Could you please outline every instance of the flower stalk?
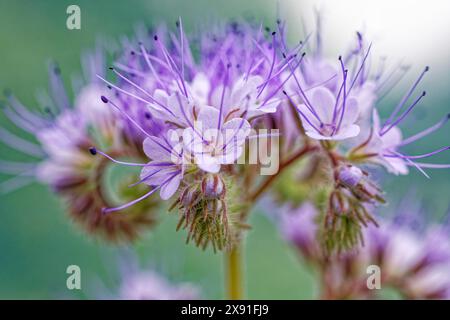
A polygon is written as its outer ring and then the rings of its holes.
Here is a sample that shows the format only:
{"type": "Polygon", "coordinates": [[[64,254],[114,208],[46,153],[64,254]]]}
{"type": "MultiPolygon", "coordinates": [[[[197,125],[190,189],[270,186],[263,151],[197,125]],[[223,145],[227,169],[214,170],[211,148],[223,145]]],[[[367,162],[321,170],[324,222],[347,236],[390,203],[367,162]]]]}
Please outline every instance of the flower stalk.
{"type": "Polygon", "coordinates": [[[226,275],[225,279],[226,283],[226,287],[227,299],[234,300],[238,300],[243,299],[243,264],[241,244],[240,242],[236,244],[230,249],[224,252],[225,264],[225,271],[226,275]]]}

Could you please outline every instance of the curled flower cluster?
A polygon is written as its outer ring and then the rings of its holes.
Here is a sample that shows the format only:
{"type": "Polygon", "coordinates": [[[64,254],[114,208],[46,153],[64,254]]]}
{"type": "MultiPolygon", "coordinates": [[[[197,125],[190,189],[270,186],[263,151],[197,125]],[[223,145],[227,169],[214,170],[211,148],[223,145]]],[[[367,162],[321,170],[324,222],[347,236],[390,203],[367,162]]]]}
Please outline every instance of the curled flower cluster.
{"type": "MultiPolygon", "coordinates": [[[[186,229],[187,241],[206,249],[210,244],[214,250],[231,249],[239,243],[245,230],[249,228],[247,219],[253,204],[272,187],[277,200],[284,202],[314,201],[320,209],[320,235],[327,251],[350,249],[364,240],[365,228],[378,225],[372,213],[374,206],[385,201],[382,189],[373,181],[366,166],[376,164],[395,174],[406,174],[411,166],[425,174],[425,168],[449,168],[449,164],[415,162],[447,150],[448,146],[420,155],[406,155],[400,148],[421,139],[442,127],[448,120],[448,115],[433,126],[403,140],[399,126],[425,97],[425,92],[415,94],[420,82],[430,68],[426,67],[386,120],[380,121],[376,104],[395,84],[403,69],[370,71],[370,46],[359,32],[355,44],[348,53],[330,60],[324,57],[319,42],[315,49],[309,36],[290,49],[286,41],[285,23],[278,20],[275,31],[248,23],[231,23],[195,36],[186,35],[180,18],[174,31],[161,28],[137,35],[135,39],[125,41],[124,50],[117,57],[107,77],[102,70],[92,70],[92,66],[102,66],[98,61],[90,63],[91,78],[76,95],[75,106],[71,107],[58,73],[52,72],[51,82],[52,100],[60,107],[45,114],[31,112],[11,98],[5,113],[15,124],[38,137],[38,146],[2,130],[0,137],[15,148],[32,156],[44,156],[35,174],[67,200],[72,216],[89,230],[101,233],[112,239],[119,238],[134,239],[141,228],[154,223],[154,207],[165,201],[170,201],[169,211],[178,208],[178,229],[186,229]],[[121,181],[118,187],[104,182],[107,162],[141,170],[138,178],[134,172],[121,181]],[[269,151],[277,157],[278,170],[266,177],[257,173],[266,165],[260,151],[269,151]],[[112,188],[122,202],[117,206],[107,195],[112,188]]],[[[19,179],[36,165],[3,162],[1,167],[19,173],[19,179]]]]}
{"type": "Polygon", "coordinates": [[[322,298],[327,299],[359,299],[376,297],[379,292],[368,285],[371,267],[376,266],[380,271],[380,288],[393,288],[404,297],[410,299],[450,299],[450,243],[448,226],[438,225],[431,225],[418,231],[413,222],[419,218],[413,207],[405,208],[392,219],[380,219],[378,228],[370,226],[363,231],[365,242],[363,247],[340,254],[326,255],[323,251],[317,238],[317,225],[316,221],[319,217],[319,212],[312,203],[307,202],[300,207],[294,210],[286,208],[282,215],[280,229],[283,236],[318,273],[321,279],[320,286],[322,298]]]}
{"type": "MultiPolygon", "coordinates": [[[[401,78],[405,71],[401,66],[390,71],[382,66],[379,71],[372,73],[369,59],[372,45],[365,42],[362,34],[357,33],[356,45],[346,54],[338,57],[335,61],[323,57],[319,35],[316,49],[311,48],[309,54],[301,55],[298,66],[286,62],[287,69],[281,79],[288,79],[282,90],[291,111],[290,116],[298,117],[294,121],[286,118],[287,109],[279,108],[274,118],[286,138],[287,150],[295,147],[295,134],[302,136],[303,145],[313,150],[306,161],[292,163],[288,157],[285,162],[290,166],[282,176],[276,189],[278,201],[299,202],[310,200],[318,204],[322,212],[320,223],[324,226],[322,233],[327,251],[349,249],[359,242],[363,243],[363,228],[378,224],[370,212],[373,206],[385,202],[383,191],[371,178],[366,168],[375,165],[383,166],[391,173],[396,175],[408,173],[408,167],[412,166],[428,177],[424,169],[431,168],[450,168],[449,164],[436,164],[415,161],[449,150],[449,145],[430,152],[419,155],[407,155],[399,149],[429,135],[444,126],[450,117],[447,115],[432,126],[404,140],[399,126],[418,105],[425,95],[424,91],[413,97],[418,86],[430,67],[425,68],[398,104],[385,122],[381,122],[376,104],[401,78]]],[[[278,23],[279,34],[283,35],[285,27],[284,23],[278,23]]],[[[288,48],[282,40],[281,47],[288,48]]],[[[281,170],[285,167],[281,160],[281,170]]],[[[306,44],[301,42],[300,47],[306,44]]]]}
{"type": "MultiPolygon", "coordinates": [[[[50,82],[49,93],[42,93],[39,97],[39,106],[31,110],[24,106],[11,93],[5,92],[7,100],[3,109],[5,116],[25,134],[15,134],[5,128],[0,128],[0,140],[10,147],[23,153],[30,159],[26,162],[1,160],[0,167],[1,171],[15,176],[1,185],[4,190],[10,190],[35,180],[47,185],[64,199],[72,219],[86,231],[112,241],[127,241],[134,240],[142,230],[154,225],[156,217],[156,202],[148,202],[140,207],[129,210],[123,215],[105,215],[101,213],[102,208],[115,202],[107,187],[108,183],[107,169],[110,163],[104,159],[93,160],[87,151],[92,144],[102,144],[113,155],[140,159],[144,158],[141,149],[143,138],[118,112],[105,108],[98,97],[107,90],[98,80],[95,75],[103,72],[104,54],[99,48],[95,53],[86,55],[82,62],[90,72],[83,81],[79,81],[75,102],[70,103],[58,66],[52,62],[49,70],[50,82]],[[25,135],[32,136],[36,139],[31,142],[21,137],[25,135]]],[[[124,199],[130,198],[130,194],[126,185],[127,181],[123,181],[117,196],[124,199]]],[[[124,107],[139,111],[140,106],[121,101],[124,107]]],[[[152,122],[146,125],[150,130],[156,130],[152,122]]]]}
{"type": "Polygon", "coordinates": [[[153,35],[151,42],[138,42],[132,55],[134,60],[117,63],[111,70],[120,82],[116,83],[99,76],[112,91],[100,97],[103,102],[118,111],[144,135],[143,150],[148,159],[146,163],[127,163],[113,159],[111,155],[94,148],[90,149],[92,154],[100,154],[120,164],[142,167],[140,178],[134,185],[144,184],[152,187],[147,194],[123,205],[103,209],[106,215],[135,205],[158,191],[162,200],[175,199],[172,207],[178,207],[180,214],[178,228],[187,229],[187,241],[193,240],[197,246],[205,247],[211,244],[215,250],[231,246],[239,237],[239,230],[246,227],[240,216],[248,201],[246,193],[238,190],[244,179],[242,169],[235,164],[248,147],[246,142],[263,138],[270,139],[272,134],[259,134],[256,129],[263,126],[265,115],[276,111],[281,101],[278,94],[281,87],[279,76],[282,66],[278,58],[276,33],[271,34],[269,41],[262,30],[255,29],[247,24],[231,24],[212,34],[205,34],[200,39],[200,58],[194,59],[190,40],[184,33],[181,21],[177,23],[178,35],[159,32],[153,35]],[[163,125],[159,132],[150,132],[140,124],[139,116],[131,114],[115,101],[122,98],[144,103],[149,113],[163,125]]]}

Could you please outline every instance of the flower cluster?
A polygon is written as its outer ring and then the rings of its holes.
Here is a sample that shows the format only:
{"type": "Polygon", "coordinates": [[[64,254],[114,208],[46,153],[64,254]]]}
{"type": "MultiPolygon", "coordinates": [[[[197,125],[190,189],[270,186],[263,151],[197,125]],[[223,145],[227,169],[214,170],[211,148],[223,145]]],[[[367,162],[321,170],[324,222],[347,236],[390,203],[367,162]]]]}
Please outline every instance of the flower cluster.
{"type": "Polygon", "coordinates": [[[154,222],[154,206],[170,200],[169,211],[177,208],[179,213],[178,229],[186,229],[187,239],[203,249],[210,245],[214,250],[230,249],[241,240],[252,205],[273,185],[275,198],[284,203],[312,201],[320,208],[321,237],[327,251],[350,249],[364,240],[365,228],[378,225],[372,213],[374,205],[386,202],[382,189],[374,183],[366,166],[378,165],[395,174],[406,174],[411,165],[426,175],[425,168],[449,168],[449,164],[424,163],[415,161],[448,150],[448,146],[419,155],[408,155],[399,149],[436,131],[448,121],[448,115],[434,125],[404,140],[399,127],[425,97],[425,91],[416,95],[416,89],[430,68],[426,67],[386,120],[381,122],[376,104],[395,84],[403,69],[371,71],[371,47],[360,32],[348,53],[330,60],[322,55],[320,33],[316,47],[309,36],[292,48],[287,45],[286,24],[278,20],[275,30],[248,23],[230,23],[194,36],[185,34],[180,18],[174,30],[158,28],[124,41],[123,50],[117,56],[107,76],[100,60],[87,62],[91,77],[76,94],[75,105],[71,107],[57,69],[51,72],[51,97],[44,102],[55,102],[59,109],[45,108],[46,112],[32,112],[10,97],[5,113],[16,125],[38,138],[38,146],[2,129],[0,136],[4,142],[31,156],[44,156],[39,164],[1,162],[1,169],[18,173],[20,180],[31,172],[66,198],[73,217],[90,230],[105,234],[109,238],[134,239],[140,229],[154,222]],[[120,180],[119,186],[110,186],[105,169],[109,162],[140,170],[120,180]],[[264,150],[278,155],[279,170],[267,177],[257,174],[265,164],[261,155],[264,150]],[[115,199],[108,193],[117,190],[115,199]]]}
{"type": "MultiPolygon", "coordinates": [[[[407,155],[399,149],[425,137],[443,127],[449,119],[448,114],[432,126],[404,140],[399,126],[416,107],[425,95],[424,91],[414,97],[416,90],[430,67],[426,67],[401,100],[384,123],[380,119],[377,103],[401,78],[405,70],[401,66],[390,71],[382,66],[379,71],[373,72],[369,62],[372,44],[367,44],[361,33],[357,33],[356,45],[346,54],[338,57],[334,62],[324,57],[321,49],[320,34],[316,49],[308,38],[299,47],[309,44],[310,52],[300,57],[298,66],[287,62],[287,69],[280,79],[288,79],[283,87],[283,92],[286,98],[285,102],[290,106],[290,114],[286,118],[287,109],[280,108],[274,117],[277,124],[282,129],[286,151],[296,147],[295,137],[302,136],[296,143],[310,148],[309,159],[303,162],[295,161],[293,166],[290,158],[281,161],[281,169],[286,162],[290,167],[282,175],[278,184],[276,198],[282,202],[300,202],[310,200],[317,204],[322,212],[320,223],[324,226],[323,235],[327,251],[349,249],[359,242],[363,242],[363,228],[371,224],[377,226],[376,221],[370,212],[375,205],[385,202],[383,190],[371,179],[368,169],[374,165],[382,166],[395,175],[408,174],[408,167],[415,167],[428,178],[425,168],[449,168],[450,164],[440,164],[417,162],[416,160],[429,157],[448,150],[450,146],[445,146],[433,151],[418,155],[407,155]]],[[[278,23],[279,34],[283,36],[285,27],[284,23],[278,23]]],[[[286,48],[285,42],[281,41],[281,47],[286,48]]]]}
{"type": "Polygon", "coordinates": [[[313,204],[307,202],[297,209],[286,208],[282,215],[280,230],[284,237],[319,274],[322,299],[357,299],[374,297],[379,291],[368,286],[369,268],[375,265],[380,271],[381,288],[393,288],[405,298],[414,299],[450,299],[450,271],[447,267],[450,263],[450,243],[448,226],[438,225],[431,225],[426,228],[417,229],[417,220],[421,217],[415,208],[411,206],[400,208],[400,212],[390,219],[381,219],[379,228],[371,226],[364,230],[365,246],[341,254],[325,255],[317,238],[317,234],[319,213],[313,204]]]}
{"type": "MultiPolygon", "coordinates": [[[[73,105],[69,100],[61,75],[60,69],[54,62],[49,67],[50,86],[49,93],[43,92],[38,97],[39,106],[31,110],[21,104],[19,100],[9,92],[5,93],[7,100],[3,109],[4,115],[24,133],[15,133],[5,128],[0,128],[0,140],[12,148],[24,154],[27,158],[27,162],[0,160],[0,171],[15,176],[1,184],[2,190],[9,191],[35,180],[47,185],[65,200],[71,218],[84,229],[89,232],[112,241],[134,240],[142,230],[152,226],[156,222],[155,202],[149,202],[122,215],[108,216],[101,213],[103,207],[111,205],[116,201],[107,187],[108,183],[107,169],[110,163],[102,158],[95,162],[87,151],[91,145],[100,143],[113,155],[142,159],[143,155],[141,148],[143,137],[116,111],[105,108],[99,97],[107,90],[95,75],[104,73],[104,52],[99,48],[95,52],[87,54],[82,61],[87,71],[85,78],[74,82],[76,99],[73,105]]],[[[132,197],[124,180],[118,187],[121,191],[115,196],[125,199],[132,197]]],[[[122,105],[136,113],[142,111],[141,106],[122,101],[122,105]]],[[[153,131],[156,127],[156,122],[147,122],[146,126],[153,131]]]]}
{"type": "Polygon", "coordinates": [[[272,138],[271,134],[258,134],[257,129],[264,128],[265,114],[275,113],[281,102],[279,92],[281,87],[280,74],[285,67],[279,57],[276,34],[257,29],[245,23],[240,24],[234,23],[221,28],[215,32],[202,35],[197,41],[201,47],[192,47],[189,39],[183,31],[183,26],[180,20],[177,24],[178,35],[157,30],[150,40],[137,41],[132,52],[133,59],[118,62],[111,69],[118,83],[99,76],[112,91],[100,97],[103,102],[119,112],[127,119],[144,135],[143,150],[148,159],[146,163],[124,163],[101,151],[96,147],[90,148],[92,155],[98,153],[121,164],[142,167],[140,178],[134,185],[144,184],[152,187],[147,194],[123,205],[103,209],[105,215],[130,207],[158,192],[162,200],[175,199],[172,207],[178,206],[180,213],[178,228],[186,228],[188,233],[187,241],[193,240],[198,246],[204,247],[211,244],[215,250],[230,246],[239,236],[239,230],[246,226],[240,216],[248,201],[246,192],[240,192],[239,187],[245,179],[242,169],[234,165],[247,148],[247,141],[272,138]],[[132,114],[117,103],[117,99],[130,99],[138,103],[144,103],[146,110],[163,125],[158,132],[151,132],[142,126],[139,115],[132,114]],[[197,49],[201,55],[194,60],[193,53],[197,49]]]}

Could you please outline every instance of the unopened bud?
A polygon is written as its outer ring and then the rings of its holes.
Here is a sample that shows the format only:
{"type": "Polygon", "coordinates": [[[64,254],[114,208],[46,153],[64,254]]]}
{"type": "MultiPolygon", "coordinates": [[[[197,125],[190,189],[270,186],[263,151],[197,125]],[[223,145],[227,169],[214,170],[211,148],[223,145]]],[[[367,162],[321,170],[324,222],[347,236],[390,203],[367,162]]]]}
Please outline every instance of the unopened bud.
{"type": "Polygon", "coordinates": [[[208,199],[219,199],[223,197],[225,193],[225,185],[222,179],[219,175],[215,174],[207,174],[203,179],[201,185],[201,191],[204,197],[208,199]]]}
{"type": "Polygon", "coordinates": [[[339,178],[342,183],[346,186],[352,188],[357,186],[363,177],[363,173],[362,170],[355,166],[349,165],[350,166],[345,166],[340,169],[339,174],[339,178]]]}
{"type": "Polygon", "coordinates": [[[192,207],[197,204],[200,199],[200,192],[197,184],[193,184],[185,188],[180,197],[180,201],[183,206],[186,207],[192,207]]]}
{"type": "Polygon", "coordinates": [[[221,211],[222,213],[223,206],[222,201],[216,200],[211,200],[213,201],[208,201],[206,204],[207,211],[214,214],[219,214],[221,211]]]}

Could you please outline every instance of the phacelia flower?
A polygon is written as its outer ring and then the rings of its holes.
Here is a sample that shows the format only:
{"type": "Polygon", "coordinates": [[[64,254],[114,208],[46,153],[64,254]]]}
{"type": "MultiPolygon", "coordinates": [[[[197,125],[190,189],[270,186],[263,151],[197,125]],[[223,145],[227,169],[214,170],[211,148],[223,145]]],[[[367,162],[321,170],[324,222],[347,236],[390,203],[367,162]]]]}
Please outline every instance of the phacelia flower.
{"type": "MultiPolygon", "coordinates": [[[[420,299],[448,299],[450,286],[450,272],[448,268],[450,255],[448,228],[444,226],[430,226],[421,231],[412,227],[412,223],[402,219],[379,219],[380,227],[370,226],[364,230],[365,246],[338,254],[327,255],[317,237],[320,227],[315,221],[320,213],[310,204],[306,204],[297,209],[293,210],[286,208],[282,216],[280,228],[283,235],[316,270],[318,270],[322,279],[322,298],[329,299],[360,298],[372,298],[378,290],[370,290],[367,285],[367,267],[375,265],[381,269],[381,287],[393,287],[402,295],[407,298],[420,299]]],[[[408,216],[415,215],[414,208],[404,208],[408,216]]]]}
{"type": "MultiPolygon", "coordinates": [[[[137,144],[142,145],[142,133],[129,130],[128,119],[116,110],[105,108],[100,98],[103,93],[109,90],[100,83],[95,74],[103,74],[103,55],[100,51],[86,57],[84,64],[95,66],[97,71],[89,69],[94,75],[86,80],[75,94],[74,106],[70,103],[61,78],[59,67],[52,64],[50,70],[50,96],[42,95],[38,98],[45,107],[31,110],[22,105],[13,95],[7,94],[8,104],[4,109],[5,114],[18,127],[36,138],[37,142],[28,141],[2,129],[0,136],[8,145],[30,156],[35,160],[24,163],[12,163],[4,161],[0,164],[7,172],[17,174],[15,178],[4,183],[6,187],[14,186],[25,178],[29,178],[28,182],[35,180],[47,185],[63,198],[74,221],[84,229],[98,236],[114,241],[135,239],[142,230],[154,225],[156,217],[154,213],[155,202],[149,201],[136,212],[131,210],[125,215],[103,215],[102,208],[112,206],[111,196],[105,191],[104,182],[105,171],[109,164],[103,159],[93,160],[88,150],[90,146],[101,143],[113,156],[122,157],[143,158],[142,150],[136,148],[137,144]]],[[[118,194],[125,198],[130,197],[126,185],[120,185],[118,194]]],[[[123,106],[135,110],[141,107],[135,103],[132,107],[124,102],[123,106]]],[[[148,119],[143,117],[143,126],[148,126],[148,119]]],[[[135,190],[137,195],[141,190],[135,190]]]]}
{"type": "Polygon", "coordinates": [[[416,88],[425,74],[429,69],[427,66],[410,89],[393,111],[387,120],[382,125],[376,108],[373,111],[373,126],[365,141],[353,148],[350,152],[350,158],[357,161],[362,160],[383,165],[388,171],[396,175],[409,173],[408,167],[412,166],[416,168],[426,176],[428,176],[423,169],[428,168],[448,168],[450,165],[446,164],[436,164],[417,162],[415,161],[432,156],[444,151],[450,149],[450,146],[445,146],[434,151],[419,155],[405,155],[398,149],[423,138],[441,128],[448,122],[449,116],[447,115],[434,125],[410,137],[404,139],[401,131],[398,126],[412,111],[415,108],[425,95],[425,91],[418,95],[410,105],[400,114],[399,114],[413,94],[416,88]]]}
{"type": "MultiPolygon", "coordinates": [[[[152,188],[144,195],[125,204],[103,209],[106,214],[133,206],[149,197],[158,190],[163,201],[174,197],[180,212],[180,227],[189,228],[188,240],[193,238],[197,244],[203,246],[209,243],[220,249],[228,245],[234,233],[235,219],[228,219],[238,206],[229,206],[230,197],[239,197],[236,192],[230,192],[230,183],[222,183],[223,189],[218,197],[207,195],[201,187],[210,174],[216,174],[221,182],[230,179],[230,165],[235,164],[244,151],[252,129],[260,127],[265,115],[275,113],[282,100],[279,94],[281,89],[280,76],[284,66],[279,60],[275,33],[268,39],[262,32],[246,24],[223,27],[213,35],[206,33],[200,36],[199,47],[190,46],[190,37],[184,35],[181,20],[177,24],[179,36],[166,37],[166,32],[157,33],[150,40],[142,39],[132,51],[132,58],[119,60],[111,69],[116,77],[116,82],[98,76],[111,90],[109,94],[101,95],[106,107],[117,111],[144,136],[143,150],[149,161],[134,163],[121,161],[97,148],[90,149],[117,163],[134,167],[141,167],[140,180],[132,185],[148,185],[152,188]],[[152,134],[143,124],[142,115],[130,113],[118,99],[128,99],[142,105],[162,126],[158,132],[152,134]],[[191,53],[194,49],[200,51],[196,60],[191,53]]],[[[259,138],[258,133],[251,136],[251,139],[259,138]]]]}
{"type": "Polygon", "coordinates": [[[192,128],[187,128],[183,133],[183,140],[187,150],[192,153],[199,168],[207,172],[215,173],[219,172],[222,164],[232,164],[239,158],[243,150],[243,145],[250,132],[251,127],[247,120],[239,118],[234,118],[223,123],[221,119],[220,113],[217,109],[209,107],[204,107],[199,112],[197,119],[192,128]]]}

